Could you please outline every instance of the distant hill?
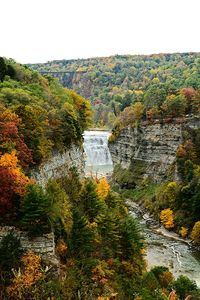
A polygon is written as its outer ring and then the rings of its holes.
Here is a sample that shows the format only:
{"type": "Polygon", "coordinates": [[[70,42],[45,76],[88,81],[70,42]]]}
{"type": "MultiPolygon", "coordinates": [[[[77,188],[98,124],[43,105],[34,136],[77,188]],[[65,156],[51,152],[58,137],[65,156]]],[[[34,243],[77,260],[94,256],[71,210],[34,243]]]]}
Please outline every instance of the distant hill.
{"type": "Polygon", "coordinates": [[[175,93],[183,87],[191,87],[197,90],[200,88],[200,53],[174,53],[171,54],[135,55],[119,55],[108,57],[84,59],[72,60],[56,60],[42,64],[33,64],[29,66],[34,69],[58,77],[63,85],[76,91],[85,97],[89,99],[97,111],[95,121],[103,123],[113,123],[114,116],[118,115],[123,109],[136,101],[143,101],[148,107],[162,103],[165,99],[167,95],[175,93]]]}

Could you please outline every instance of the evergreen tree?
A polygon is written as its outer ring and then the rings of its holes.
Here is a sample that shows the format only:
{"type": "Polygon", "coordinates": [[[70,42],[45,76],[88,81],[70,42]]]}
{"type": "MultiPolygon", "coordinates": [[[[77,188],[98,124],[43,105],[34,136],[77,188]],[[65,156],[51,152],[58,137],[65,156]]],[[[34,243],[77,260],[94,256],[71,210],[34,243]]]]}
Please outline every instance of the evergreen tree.
{"type": "Polygon", "coordinates": [[[89,221],[93,221],[97,215],[104,211],[104,210],[106,206],[105,202],[98,197],[96,189],[96,185],[93,180],[89,179],[88,178],[85,182],[83,189],[80,196],[81,201],[80,205],[83,211],[88,218],[89,221]]]}
{"type": "Polygon", "coordinates": [[[3,82],[5,76],[7,71],[7,66],[3,57],[0,57],[0,81],[3,82]]]}
{"type": "Polygon", "coordinates": [[[31,235],[38,235],[49,232],[51,229],[50,219],[49,217],[51,209],[51,202],[49,197],[46,192],[45,193],[41,186],[35,185],[30,185],[24,198],[21,207],[21,223],[23,227],[27,230],[28,230],[31,235]]]}
{"type": "Polygon", "coordinates": [[[70,237],[68,241],[69,246],[71,254],[75,256],[76,257],[82,258],[90,256],[90,255],[94,248],[94,236],[93,232],[89,228],[87,219],[76,209],[73,212],[73,224],[70,237]]]}

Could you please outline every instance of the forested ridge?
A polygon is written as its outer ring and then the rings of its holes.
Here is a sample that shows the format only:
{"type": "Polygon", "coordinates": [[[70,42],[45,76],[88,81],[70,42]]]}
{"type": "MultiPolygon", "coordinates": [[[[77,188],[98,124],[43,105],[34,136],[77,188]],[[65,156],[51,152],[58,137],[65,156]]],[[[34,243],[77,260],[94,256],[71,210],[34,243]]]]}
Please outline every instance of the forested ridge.
{"type": "Polygon", "coordinates": [[[83,131],[90,124],[91,114],[89,102],[81,96],[70,90],[63,88],[56,79],[48,76],[42,77],[39,73],[19,64],[0,57],[0,226],[12,225],[28,233],[30,239],[53,231],[55,236],[57,267],[52,267],[52,263],[35,253],[22,249],[20,240],[12,231],[2,239],[0,245],[0,298],[4,300],[25,299],[41,300],[52,299],[72,300],[81,299],[85,300],[94,299],[102,300],[113,299],[126,300],[124,299],[151,300],[156,298],[162,300],[168,299],[171,290],[175,289],[179,299],[184,300],[187,295],[192,295],[194,299],[199,299],[199,290],[194,282],[184,276],[174,279],[173,275],[166,267],[156,267],[147,273],[145,258],[145,243],[141,228],[133,217],[129,213],[123,199],[111,189],[106,179],[81,179],[75,168],[68,170],[68,174],[57,180],[50,180],[44,188],[40,186],[30,178],[30,172],[32,167],[44,162],[56,152],[69,148],[74,143],[81,145],[83,131]]]}
{"type": "MultiPolygon", "coordinates": [[[[175,53],[173,54],[133,55],[118,55],[109,57],[85,59],[73,60],[57,60],[41,64],[35,64],[30,66],[40,71],[49,71],[54,72],[58,71],[71,72],[75,72],[71,79],[66,81],[70,86],[81,94],[86,96],[91,102],[96,111],[94,121],[101,126],[105,125],[111,127],[119,114],[128,106],[137,102],[142,102],[147,110],[152,109],[155,115],[167,98],[177,96],[183,88],[190,88],[193,90],[198,91],[200,87],[200,53],[175,53]]],[[[65,85],[65,80],[62,77],[61,79],[65,85]]],[[[180,113],[184,112],[184,107],[180,113]]]]}

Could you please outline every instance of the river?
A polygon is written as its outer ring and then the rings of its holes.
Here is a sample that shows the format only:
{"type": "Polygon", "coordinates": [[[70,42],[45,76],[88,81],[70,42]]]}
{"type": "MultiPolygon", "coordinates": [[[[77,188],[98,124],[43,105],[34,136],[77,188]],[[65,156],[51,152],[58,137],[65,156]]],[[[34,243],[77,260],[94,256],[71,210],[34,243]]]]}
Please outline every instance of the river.
{"type": "MultiPolygon", "coordinates": [[[[191,279],[196,281],[197,284],[200,288],[200,253],[193,251],[188,243],[177,236],[177,235],[166,230],[157,224],[153,226],[154,220],[147,214],[143,214],[139,206],[129,201],[130,213],[137,218],[142,227],[147,245],[146,258],[148,269],[155,266],[160,265],[168,267],[175,277],[182,275],[186,275],[191,279]]],[[[86,166],[85,171],[87,176],[96,175],[99,177],[111,174],[113,168],[111,156],[108,147],[108,138],[110,134],[109,132],[101,131],[86,131],[84,134],[84,148],[86,155],[86,166]]]]}

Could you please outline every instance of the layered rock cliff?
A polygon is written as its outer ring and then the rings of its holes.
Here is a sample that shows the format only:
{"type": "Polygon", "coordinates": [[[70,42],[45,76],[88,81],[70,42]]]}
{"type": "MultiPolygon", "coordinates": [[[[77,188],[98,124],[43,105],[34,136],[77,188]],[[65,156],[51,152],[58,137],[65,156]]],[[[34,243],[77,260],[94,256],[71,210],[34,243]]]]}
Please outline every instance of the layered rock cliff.
{"type": "Polygon", "coordinates": [[[54,236],[53,232],[38,237],[34,237],[30,238],[27,232],[21,231],[12,226],[2,226],[4,227],[0,227],[0,241],[11,232],[17,237],[20,238],[21,246],[22,248],[26,250],[30,250],[36,253],[44,255],[48,255],[52,256],[55,255],[55,247],[54,236]]]}
{"type": "Polygon", "coordinates": [[[124,169],[129,169],[135,177],[136,181],[140,179],[150,178],[155,182],[160,182],[166,178],[170,174],[174,177],[176,177],[176,167],[175,163],[176,159],[176,151],[178,147],[182,142],[182,137],[183,131],[187,128],[195,129],[200,128],[200,120],[194,118],[180,123],[174,122],[173,123],[141,125],[140,127],[133,129],[129,127],[122,130],[115,142],[109,144],[109,148],[111,153],[114,165],[119,165],[124,169]]]}
{"type": "Polygon", "coordinates": [[[57,179],[67,175],[70,168],[75,167],[76,167],[79,173],[83,175],[84,169],[84,150],[79,147],[75,145],[71,145],[70,149],[60,152],[54,153],[54,154],[51,158],[41,164],[31,172],[31,175],[38,183],[44,187],[50,178],[51,179],[57,179]]]}

